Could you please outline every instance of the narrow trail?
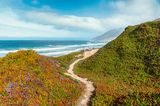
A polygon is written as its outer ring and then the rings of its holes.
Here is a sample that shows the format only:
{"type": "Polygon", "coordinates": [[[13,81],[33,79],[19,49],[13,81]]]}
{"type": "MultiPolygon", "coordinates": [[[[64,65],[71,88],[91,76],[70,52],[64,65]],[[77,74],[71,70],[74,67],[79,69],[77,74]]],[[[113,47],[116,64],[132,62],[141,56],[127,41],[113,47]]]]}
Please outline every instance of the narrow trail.
{"type": "Polygon", "coordinates": [[[78,62],[87,58],[91,56],[97,52],[99,50],[97,49],[92,49],[94,50],[86,51],[83,53],[83,57],[79,59],[78,59],[72,63],[69,67],[69,68],[65,74],[73,78],[74,79],[75,79],[81,82],[85,85],[85,87],[83,95],[81,95],[77,103],[77,106],[87,106],[87,105],[89,102],[94,90],[95,90],[94,85],[93,87],[93,82],[87,80],[87,78],[82,78],[78,76],[75,74],[74,73],[73,69],[76,63],[78,63],[78,62]]]}

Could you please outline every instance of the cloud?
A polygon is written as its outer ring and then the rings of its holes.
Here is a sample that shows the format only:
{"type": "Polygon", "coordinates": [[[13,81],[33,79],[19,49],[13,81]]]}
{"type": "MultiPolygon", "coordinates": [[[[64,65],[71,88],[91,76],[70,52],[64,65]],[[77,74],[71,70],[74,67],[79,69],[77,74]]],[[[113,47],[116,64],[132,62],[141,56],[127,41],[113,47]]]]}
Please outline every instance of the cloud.
{"type": "Polygon", "coordinates": [[[109,17],[105,19],[105,23],[109,25],[107,26],[111,28],[118,27],[124,27],[128,25],[133,25],[141,23],[146,21],[150,21],[160,17],[160,4],[155,0],[129,0],[125,1],[123,0],[119,0],[116,2],[110,2],[109,6],[111,6],[114,12],[114,13],[109,16],[109,17]]]}
{"type": "MultiPolygon", "coordinates": [[[[104,30],[102,26],[103,24],[99,20],[92,17],[83,17],[72,15],[61,15],[52,10],[50,7],[44,5],[42,8],[38,9],[34,8],[23,10],[12,8],[11,3],[12,1],[12,4],[14,0],[8,0],[11,2],[0,2],[1,7],[0,8],[0,13],[1,11],[0,18],[0,39],[3,38],[28,38],[37,37],[37,39],[42,38],[67,38],[65,37],[72,38],[91,38],[90,34],[91,35],[95,35],[104,30]],[[45,10],[45,11],[42,10],[46,9],[45,10]]],[[[18,0],[18,3],[20,4],[23,2],[20,0],[18,0]]]]}
{"type": "MultiPolygon", "coordinates": [[[[114,12],[109,14],[109,15],[102,18],[98,18],[86,16],[65,15],[61,15],[57,13],[53,12],[39,11],[30,11],[27,13],[27,17],[30,21],[34,21],[36,22],[54,26],[61,29],[65,29],[72,30],[72,31],[76,29],[80,31],[80,30],[87,31],[94,31],[95,33],[99,33],[99,34],[111,29],[123,27],[125,27],[129,25],[133,25],[141,23],[147,21],[153,20],[160,17],[160,4],[155,0],[119,0],[110,2],[108,3],[103,0],[100,3],[101,9],[103,6],[103,9],[110,8],[110,10],[106,10],[106,11],[110,11],[114,12]]],[[[91,11],[90,9],[89,13],[91,11]]]]}
{"type": "MultiPolygon", "coordinates": [[[[33,36],[40,37],[54,37],[52,38],[57,37],[73,37],[75,36],[75,32],[66,30],[64,29],[58,29],[54,28],[54,26],[49,25],[45,25],[38,23],[37,23],[26,21],[22,19],[14,12],[10,9],[6,8],[8,9],[4,9],[7,11],[1,11],[0,18],[1,19],[0,22],[0,37],[8,37],[6,38],[13,37],[35,37],[33,36]]],[[[78,33],[77,35],[79,35],[78,33]]]]}
{"type": "Polygon", "coordinates": [[[35,20],[33,21],[37,22],[50,25],[56,26],[61,28],[74,29],[84,30],[97,31],[97,32],[100,31],[104,31],[105,29],[103,22],[99,19],[97,19],[93,17],[86,17],[71,15],[60,15],[52,12],[40,11],[29,11],[27,14],[27,18],[31,20],[31,21],[35,20]]]}
{"type": "MultiPolygon", "coordinates": [[[[0,1],[0,38],[5,37],[9,38],[10,37],[19,37],[23,38],[28,37],[38,37],[36,38],[45,37],[72,37],[91,38],[95,36],[103,33],[107,31],[108,30],[116,28],[125,27],[129,25],[133,25],[152,20],[159,18],[160,14],[160,4],[155,0],[119,0],[108,2],[104,1],[106,0],[101,0],[102,2],[98,3],[101,7],[102,11],[106,11],[107,14],[102,16],[93,16],[89,13],[92,13],[99,14],[99,12],[100,11],[96,8],[88,9],[87,14],[82,16],[80,11],[79,15],[71,14],[65,14],[54,11],[54,9],[46,5],[42,6],[41,8],[37,8],[23,9],[24,8],[27,7],[23,4],[22,0],[17,0],[18,3],[15,7],[13,4],[15,0],[5,0],[4,1],[0,1]],[[21,5],[22,9],[18,6],[17,6],[18,4],[21,5]],[[97,13],[96,9],[98,10],[98,12],[97,13]]],[[[38,0],[31,0],[32,4],[36,3],[40,3],[39,2],[38,0]]],[[[98,4],[97,5],[94,7],[98,7],[98,4]]]]}
{"type": "Polygon", "coordinates": [[[32,4],[38,4],[38,0],[32,0],[32,2],[31,0],[32,4]]]}

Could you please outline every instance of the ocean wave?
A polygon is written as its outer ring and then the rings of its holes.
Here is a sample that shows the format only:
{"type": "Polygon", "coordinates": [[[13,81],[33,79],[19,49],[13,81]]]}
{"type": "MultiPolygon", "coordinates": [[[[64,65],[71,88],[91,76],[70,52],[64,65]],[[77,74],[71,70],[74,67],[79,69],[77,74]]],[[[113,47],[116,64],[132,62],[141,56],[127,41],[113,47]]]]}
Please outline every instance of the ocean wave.
{"type": "Polygon", "coordinates": [[[42,55],[53,56],[57,56],[64,55],[74,52],[76,52],[84,49],[81,48],[79,49],[72,50],[60,51],[55,52],[43,53],[39,53],[42,55]]]}
{"type": "Polygon", "coordinates": [[[36,48],[28,48],[30,49],[26,48],[22,48],[13,50],[0,50],[0,57],[2,57],[6,55],[6,54],[11,52],[15,52],[19,50],[34,50],[39,53],[43,55],[52,56],[57,56],[64,55],[69,53],[74,52],[85,49],[90,48],[98,48],[102,47],[105,43],[97,43],[87,42],[86,44],[74,45],[65,45],[67,46],[63,45],[59,45],[55,46],[53,45],[51,46],[50,44],[50,48],[48,45],[48,47],[36,48]]]}
{"type": "Polygon", "coordinates": [[[104,43],[95,43],[97,44],[92,43],[89,43],[85,44],[75,45],[61,46],[57,46],[50,48],[52,47],[46,48],[38,48],[32,49],[38,52],[47,51],[58,50],[69,49],[79,47],[83,47],[96,46],[104,45],[104,43]]]}

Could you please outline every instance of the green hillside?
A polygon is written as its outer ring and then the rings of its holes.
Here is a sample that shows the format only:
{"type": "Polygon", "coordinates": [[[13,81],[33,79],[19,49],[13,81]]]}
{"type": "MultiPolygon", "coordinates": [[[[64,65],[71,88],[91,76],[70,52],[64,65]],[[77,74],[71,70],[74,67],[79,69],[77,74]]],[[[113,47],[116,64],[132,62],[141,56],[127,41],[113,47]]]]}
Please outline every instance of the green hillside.
{"type": "Polygon", "coordinates": [[[75,68],[75,71],[81,76],[86,77],[95,82],[96,89],[96,93],[92,100],[92,105],[99,106],[112,104],[117,105],[160,105],[160,21],[152,21],[154,22],[149,22],[134,26],[130,26],[126,28],[124,32],[117,38],[109,43],[99,50],[96,54],[85,60],[80,62],[75,68]]]}
{"type": "Polygon", "coordinates": [[[74,104],[79,97],[81,93],[82,90],[81,85],[68,78],[59,71],[59,64],[56,63],[56,61],[50,58],[38,55],[36,52],[29,50],[27,51],[19,51],[15,53],[10,53],[6,56],[0,59],[0,106],[54,106],[70,106],[74,104]]]}
{"type": "Polygon", "coordinates": [[[57,61],[60,65],[63,71],[66,71],[71,63],[77,59],[81,57],[76,57],[82,53],[80,50],[79,52],[75,52],[65,55],[57,57],[53,57],[54,60],[58,60],[57,61]]]}

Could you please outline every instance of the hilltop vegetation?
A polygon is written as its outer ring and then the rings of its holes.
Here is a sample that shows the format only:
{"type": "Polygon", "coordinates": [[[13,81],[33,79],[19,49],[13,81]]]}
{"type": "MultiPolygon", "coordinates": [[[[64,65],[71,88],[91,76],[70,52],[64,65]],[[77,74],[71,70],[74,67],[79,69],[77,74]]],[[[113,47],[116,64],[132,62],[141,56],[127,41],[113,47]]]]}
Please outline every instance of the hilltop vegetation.
{"type": "Polygon", "coordinates": [[[49,105],[49,106],[54,105],[60,106],[65,105],[63,106],[68,106],[74,105],[75,102],[80,95],[81,93],[81,86],[77,83],[68,78],[62,74],[59,70],[59,66],[53,59],[46,57],[38,55],[36,52],[30,50],[26,51],[19,51],[15,53],[10,53],[5,56],[6,57],[0,58],[0,105],[7,105],[5,106],[12,105],[40,105],[44,106],[49,105]]]}
{"type": "Polygon", "coordinates": [[[152,21],[154,22],[149,22],[134,26],[130,26],[126,28],[124,32],[116,39],[110,42],[102,48],[94,55],[85,60],[80,62],[75,68],[76,73],[77,73],[81,76],[88,78],[94,82],[95,81],[96,93],[92,100],[92,106],[117,105],[138,105],[136,106],[143,105],[160,105],[160,21],[152,21]]]}
{"type": "Polygon", "coordinates": [[[57,60],[61,67],[62,69],[63,67],[63,71],[64,70],[68,69],[68,66],[74,61],[79,58],[78,55],[81,56],[79,55],[83,52],[79,51],[81,52],[75,52],[62,56],[57,57],[53,57],[53,59],[57,60]]]}

